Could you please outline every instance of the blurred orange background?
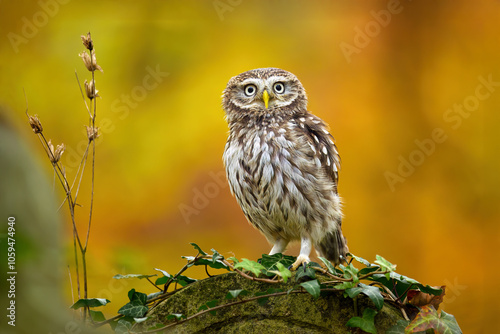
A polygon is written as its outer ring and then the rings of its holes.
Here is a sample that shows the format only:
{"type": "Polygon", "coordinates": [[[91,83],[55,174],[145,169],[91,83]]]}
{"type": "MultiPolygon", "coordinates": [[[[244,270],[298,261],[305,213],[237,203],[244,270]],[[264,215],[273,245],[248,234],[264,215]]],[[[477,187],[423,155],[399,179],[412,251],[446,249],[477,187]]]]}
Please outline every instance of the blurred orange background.
{"type": "MultiPolygon", "coordinates": [[[[97,100],[97,125],[102,128],[96,151],[95,202],[88,254],[90,296],[112,299],[104,312],[111,316],[127,300],[126,292],[132,288],[148,293],[155,291],[146,281],[113,281],[112,276],[118,273],[154,274],[157,267],[174,274],[186,263],[180,256],[196,254],[188,242],[195,242],[205,249],[214,248],[224,255],[256,259],[271,249],[264,237],[251,227],[231,195],[223,173],[222,154],[228,130],[221,105],[221,93],[230,77],[257,67],[279,67],[296,74],[308,92],[310,110],[329,123],[343,160],[339,189],[344,201],[344,234],[353,253],[372,261],[378,253],[399,266],[397,271],[429,285],[448,285],[443,309],[454,315],[465,333],[492,333],[489,323],[496,318],[499,294],[494,286],[498,268],[500,178],[498,174],[500,85],[498,24],[500,20],[499,1],[343,1],[131,1],[39,1],[0,2],[0,69],[0,103],[10,111],[6,115],[52,178],[52,169],[25,117],[25,90],[31,114],[39,114],[46,135],[55,143],[65,142],[67,149],[62,158],[71,181],[86,142],[85,127],[89,120],[74,74],[76,69],[81,82],[91,79],[78,54],[84,50],[79,36],[91,31],[99,64],[105,73],[96,72],[96,85],[101,98],[97,100]]],[[[85,234],[89,201],[89,167],[80,192],[82,208],[77,208],[80,233],[85,234]]],[[[71,227],[66,215],[64,233],[67,263],[73,268],[71,227]]],[[[71,304],[70,283],[61,287],[71,304]]],[[[187,276],[205,277],[203,271],[186,271],[187,276]]],[[[63,196],[58,183],[56,193],[62,203],[63,196]]],[[[287,253],[297,255],[296,245],[287,253]]]]}

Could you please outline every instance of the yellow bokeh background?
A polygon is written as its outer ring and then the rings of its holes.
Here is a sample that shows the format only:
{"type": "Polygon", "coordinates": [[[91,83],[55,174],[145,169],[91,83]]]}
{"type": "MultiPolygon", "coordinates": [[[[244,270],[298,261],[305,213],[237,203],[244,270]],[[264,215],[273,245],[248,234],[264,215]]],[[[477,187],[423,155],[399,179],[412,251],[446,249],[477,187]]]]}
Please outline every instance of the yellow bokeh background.
{"type": "MultiPolygon", "coordinates": [[[[296,74],[308,92],[310,110],[329,123],[343,160],[339,189],[344,201],[344,233],[354,254],[373,261],[377,253],[398,265],[398,272],[430,285],[448,285],[443,309],[455,316],[465,333],[490,333],[499,306],[495,279],[498,275],[499,212],[500,184],[498,175],[500,83],[498,24],[500,20],[500,3],[496,1],[301,1],[79,1],[0,1],[0,102],[4,116],[11,123],[52,178],[51,167],[26,121],[24,89],[31,114],[39,114],[46,135],[55,143],[65,142],[67,149],[62,159],[71,180],[86,143],[85,127],[89,120],[75,77],[75,69],[81,82],[91,79],[78,54],[84,49],[79,36],[91,31],[99,64],[105,72],[96,72],[96,85],[101,97],[97,101],[97,124],[102,128],[96,151],[95,204],[88,254],[90,296],[112,299],[105,312],[111,316],[126,300],[126,292],[133,287],[143,292],[155,292],[145,281],[115,281],[111,277],[118,273],[154,274],[157,267],[174,274],[186,263],[180,256],[196,254],[188,242],[195,242],[205,249],[215,248],[223,255],[256,259],[271,248],[262,236],[247,223],[223,178],[222,154],[228,130],[221,105],[221,94],[229,78],[246,70],[262,67],[279,67],[296,74]]],[[[90,170],[87,165],[77,217],[82,236],[88,219],[90,170]]],[[[71,230],[68,216],[64,212],[66,260],[73,267],[71,230]]],[[[71,304],[70,284],[61,287],[71,304]]],[[[195,270],[186,274],[204,278],[204,273],[195,270]]],[[[63,195],[56,183],[56,194],[62,203],[63,195]]],[[[288,251],[296,256],[297,246],[288,251]]]]}

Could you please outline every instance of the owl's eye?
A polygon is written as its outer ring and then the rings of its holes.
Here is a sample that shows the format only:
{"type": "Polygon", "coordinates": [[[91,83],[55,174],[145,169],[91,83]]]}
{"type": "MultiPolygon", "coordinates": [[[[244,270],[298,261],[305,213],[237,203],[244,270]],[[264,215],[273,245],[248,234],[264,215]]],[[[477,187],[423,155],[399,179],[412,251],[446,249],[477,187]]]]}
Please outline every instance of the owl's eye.
{"type": "Polygon", "coordinates": [[[275,93],[279,94],[283,94],[285,91],[285,87],[283,83],[282,82],[278,82],[276,83],[275,83],[273,88],[275,92],[275,93]]]}
{"type": "Polygon", "coordinates": [[[254,95],[255,95],[256,91],[257,90],[255,85],[251,84],[249,84],[244,87],[244,92],[246,96],[250,97],[254,95]]]}

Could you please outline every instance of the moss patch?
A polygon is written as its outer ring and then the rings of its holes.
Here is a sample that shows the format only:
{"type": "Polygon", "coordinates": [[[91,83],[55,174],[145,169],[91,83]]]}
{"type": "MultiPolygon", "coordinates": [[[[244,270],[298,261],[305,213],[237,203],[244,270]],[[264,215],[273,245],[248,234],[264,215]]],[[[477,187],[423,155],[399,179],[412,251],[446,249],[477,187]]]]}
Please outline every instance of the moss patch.
{"type": "MultiPolygon", "coordinates": [[[[257,300],[217,310],[216,315],[207,313],[170,329],[174,333],[212,333],[216,332],[229,333],[343,333],[351,331],[345,325],[350,318],[354,316],[354,306],[352,298],[344,298],[341,290],[331,292],[323,292],[319,298],[315,299],[308,293],[297,293],[269,298],[267,302],[261,306],[257,300]]],[[[167,323],[166,318],[169,314],[178,313],[189,316],[198,312],[200,306],[212,300],[219,300],[219,305],[235,301],[224,299],[229,290],[244,289],[251,293],[247,296],[238,298],[245,299],[257,292],[262,292],[272,288],[278,288],[284,291],[292,289],[296,283],[291,280],[286,284],[273,284],[253,281],[243,278],[238,273],[231,272],[202,280],[190,285],[159,304],[148,313],[150,319],[136,326],[134,330],[146,330],[159,323],[167,323]]],[[[376,316],[375,321],[379,333],[383,333],[402,317],[399,311],[386,303],[376,316]]],[[[358,308],[360,315],[366,307],[376,309],[372,302],[363,295],[358,295],[358,308]]],[[[320,282],[322,277],[318,274],[320,282]]]]}

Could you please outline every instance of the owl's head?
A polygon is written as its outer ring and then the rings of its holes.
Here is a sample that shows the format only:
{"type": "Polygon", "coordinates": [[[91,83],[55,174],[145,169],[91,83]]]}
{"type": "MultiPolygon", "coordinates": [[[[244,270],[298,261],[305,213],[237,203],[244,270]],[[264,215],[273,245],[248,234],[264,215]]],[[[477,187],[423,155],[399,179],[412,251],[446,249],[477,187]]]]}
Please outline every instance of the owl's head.
{"type": "Polygon", "coordinates": [[[291,114],[295,112],[306,110],[307,103],[307,99],[305,91],[302,85],[295,75],[282,69],[274,68],[259,68],[242,73],[230,79],[223,93],[223,106],[228,116],[236,116],[231,114],[236,112],[240,116],[255,114],[276,114],[280,113],[291,114]]]}

